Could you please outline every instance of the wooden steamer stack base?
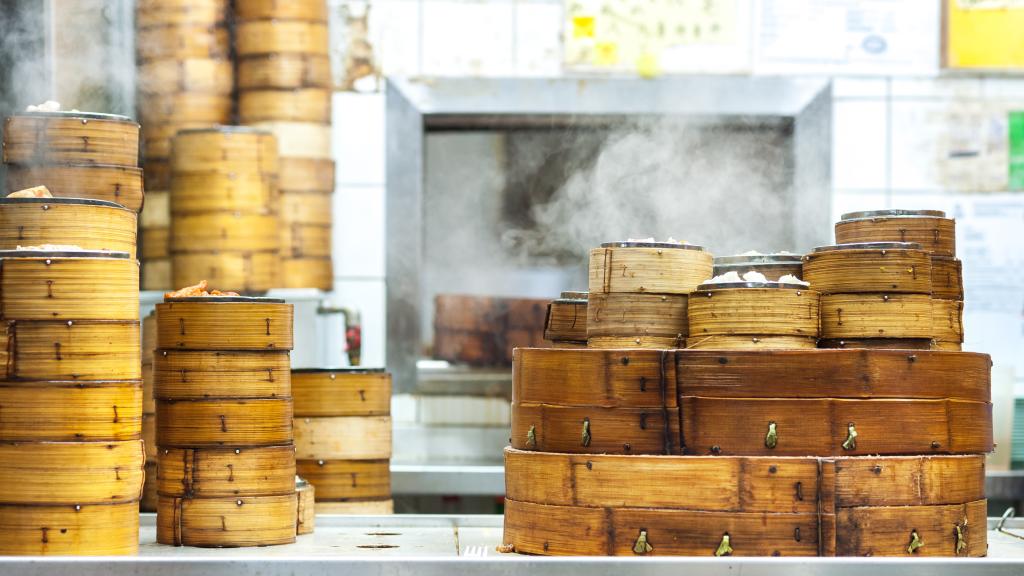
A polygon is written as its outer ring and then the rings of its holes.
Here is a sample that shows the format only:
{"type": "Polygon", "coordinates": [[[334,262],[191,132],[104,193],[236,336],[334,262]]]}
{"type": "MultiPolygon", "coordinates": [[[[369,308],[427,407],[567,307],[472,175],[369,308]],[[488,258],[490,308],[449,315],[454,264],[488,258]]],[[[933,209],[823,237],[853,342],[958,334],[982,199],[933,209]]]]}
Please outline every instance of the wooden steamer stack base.
{"type": "Polygon", "coordinates": [[[315,487],[316,509],[319,513],[370,514],[389,514],[393,512],[389,469],[391,453],[391,377],[384,369],[296,369],[292,371],[292,384],[295,407],[295,425],[296,463],[298,474],[315,487]]]}
{"type": "Polygon", "coordinates": [[[433,358],[475,366],[506,366],[512,364],[514,347],[543,346],[548,301],[538,299],[512,298],[447,294],[438,294],[434,301],[434,329],[433,358]]]}
{"type": "MultiPolygon", "coordinates": [[[[138,549],[138,503],[142,489],[144,457],[141,435],[142,390],[140,378],[138,306],[138,264],[126,252],[7,250],[0,251],[0,308],[7,339],[0,377],[0,555],[133,555],[138,549]]],[[[40,222],[85,226],[93,224],[55,216],[51,219],[22,221],[41,243],[61,242],[60,227],[39,226],[40,222]]],[[[0,228],[5,236],[13,235],[10,208],[40,210],[39,204],[0,202],[0,228]]]]}
{"type": "Polygon", "coordinates": [[[585,292],[571,291],[563,291],[560,298],[553,300],[548,306],[544,330],[544,339],[550,342],[556,347],[587,347],[587,314],[589,293],[585,292]]]}
{"type": "Polygon", "coordinates": [[[294,542],[298,525],[289,358],[292,345],[293,306],[271,298],[215,297],[168,298],[157,306],[157,351],[155,355],[155,395],[157,409],[158,477],[157,541],[163,544],[215,547],[268,545],[294,542]]]}

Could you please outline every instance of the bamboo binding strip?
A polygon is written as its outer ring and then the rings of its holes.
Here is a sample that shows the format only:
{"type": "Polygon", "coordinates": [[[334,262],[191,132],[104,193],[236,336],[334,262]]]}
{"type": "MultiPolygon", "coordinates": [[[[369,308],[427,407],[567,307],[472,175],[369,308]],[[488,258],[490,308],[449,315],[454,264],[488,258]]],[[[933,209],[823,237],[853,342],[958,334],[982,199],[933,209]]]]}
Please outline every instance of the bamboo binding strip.
{"type": "Polygon", "coordinates": [[[688,332],[687,313],[687,296],[678,294],[606,293],[590,294],[586,307],[587,312],[586,329],[588,345],[592,347],[620,348],[624,347],[677,348],[681,346],[688,332]]]}
{"type": "Polygon", "coordinates": [[[8,117],[5,124],[3,147],[5,163],[33,165],[46,164],[67,164],[112,165],[130,167],[137,167],[139,144],[139,125],[127,117],[114,115],[72,112],[33,112],[8,117]]]}
{"type": "Polygon", "coordinates": [[[138,549],[139,531],[138,502],[114,504],[72,505],[49,506],[0,505],[0,555],[135,555],[138,549]]]}
{"type": "Polygon", "coordinates": [[[231,298],[206,297],[195,299],[171,299],[156,305],[158,319],[157,338],[157,347],[161,349],[218,350],[264,350],[268,349],[289,350],[293,347],[292,329],[293,321],[293,306],[278,300],[259,298],[231,298]]]}
{"type": "Polygon", "coordinates": [[[866,242],[911,242],[919,244],[933,255],[951,257],[955,256],[955,220],[946,218],[944,212],[934,211],[883,210],[879,211],[850,213],[842,215],[841,220],[835,224],[835,235],[837,243],[842,244],[866,242]]]}
{"type": "Polygon", "coordinates": [[[260,546],[293,543],[296,537],[297,505],[293,474],[291,493],[287,495],[187,499],[160,495],[158,502],[157,529],[157,543],[179,546],[223,547],[260,546]]]}
{"type": "Polygon", "coordinates": [[[591,295],[616,292],[674,294],[687,294],[695,290],[700,283],[711,277],[713,266],[711,255],[698,246],[681,244],[621,242],[603,244],[601,248],[591,249],[589,271],[589,291],[591,295]]]}
{"type": "Polygon", "coordinates": [[[326,23],[295,20],[252,20],[238,23],[236,30],[236,50],[239,57],[280,53],[293,53],[312,54],[326,56],[329,52],[328,32],[326,23]]]}
{"type": "Polygon", "coordinates": [[[296,472],[316,487],[316,501],[355,500],[378,500],[391,498],[390,459],[366,460],[331,460],[310,459],[296,461],[296,472]]]}
{"type": "Polygon", "coordinates": [[[234,87],[232,61],[225,59],[197,58],[181,59],[164,59],[141,63],[137,70],[139,93],[146,95],[154,95],[178,93],[205,93],[221,95],[230,95],[234,87]]]}
{"type": "Polygon", "coordinates": [[[163,496],[195,498],[217,498],[239,496],[261,496],[286,494],[295,488],[295,449],[290,445],[255,447],[165,448],[159,449],[157,488],[158,493],[163,496]]]}
{"type": "Polygon", "coordinates": [[[237,172],[249,173],[254,172],[276,175],[278,168],[277,142],[274,135],[266,131],[248,127],[226,126],[186,130],[179,132],[175,139],[175,149],[171,161],[171,167],[174,172],[199,172],[218,171],[226,173],[237,172]]]}
{"type": "MultiPolygon", "coordinates": [[[[317,192],[327,194],[333,193],[335,182],[335,165],[333,161],[313,158],[303,158],[291,156],[285,142],[281,149],[286,151],[279,160],[279,186],[282,192],[282,202],[284,197],[290,195],[300,196],[299,193],[312,193],[317,192]]],[[[283,207],[281,212],[286,215],[289,211],[283,207]]],[[[299,220],[310,221],[306,218],[294,218],[299,220]]]]}
{"type": "Polygon", "coordinates": [[[321,55],[297,53],[295,54],[272,54],[243,58],[238,63],[238,86],[240,90],[257,89],[331,88],[330,58],[321,55]]]}
{"type": "Polygon", "coordinates": [[[92,382],[53,381],[35,382],[0,382],[0,441],[15,442],[40,440],[57,441],[125,441],[140,439],[142,417],[142,390],[138,381],[92,382]]]}
{"type": "Polygon", "coordinates": [[[296,418],[294,422],[294,440],[297,459],[308,460],[374,460],[390,458],[392,449],[392,425],[390,416],[345,416],[341,417],[308,417],[296,418]]]}
{"type": "Polygon", "coordinates": [[[276,250],[260,252],[198,252],[176,253],[172,256],[173,266],[173,282],[171,270],[167,272],[166,282],[160,286],[183,286],[193,284],[197,278],[207,279],[211,285],[224,287],[231,286],[242,293],[261,292],[280,286],[282,275],[287,272],[287,268],[279,264],[279,255],[276,250]]]}
{"type": "Polygon", "coordinates": [[[139,268],[137,262],[124,257],[110,257],[102,253],[83,253],[83,257],[77,257],[72,253],[56,253],[25,251],[16,251],[17,257],[11,257],[11,253],[0,252],[0,307],[3,319],[9,321],[34,320],[130,320],[139,318],[137,294],[139,268]]]}
{"type": "Polygon", "coordinates": [[[286,2],[281,2],[277,0],[241,0],[236,3],[235,12],[237,17],[241,20],[279,19],[286,20],[301,20],[321,22],[327,22],[327,9],[325,0],[293,0],[286,2]]]}
{"type": "Polygon", "coordinates": [[[850,293],[897,293],[930,294],[932,290],[931,281],[931,259],[929,253],[920,249],[918,245],[906,243],[870,243],[845,246],[830,246],[820,247],[804,257],[804,279],[810,283],[813,289],[823,294],[850,293]]]}
{"type": "Polygon", "coordinates": [[[805,348],[815,347],[819,331],[819,292],[803,288],[781,286],[777,287],[744,287],[732,288],[726,285],[705,285],[690,297],[688,310],[689,328],[688,348],[709,348],[723,346],[727,348],[780,346],[784,347],[805,348]]]}
{"type": "Polygon", "coordinates": [[[331,120],[331,91],[327,89],[313,88],[303,88],[291,90],[269,89],[248,89],[239,91],[239,120],[245,123],[271,121],[306,122],[328,124],[331,120]]]}
{"type": "Polygon", "coordinates": [[[142,442],[138,440],[120,442],[33,442],[0,444],[0,504],[37,504],[58,505],[132,503],[140,498],[143,481],[144,457],[142,442]]]}
{"type": "Polygon", "coordinates": [[[391,390],[391,375],[382,369],[355,369],[296,369],[291,372],[291,387],[294,404],[294,414],[297,418],[306,417],[339,416],[377,416],[390,414],[391,390]]]}
{"type": "Polygon", "coordinates": [[[553,300],[549,305],[545,323],[544,338],[549,341],[556,342],[565,342],[586,344],[587,332],[588,293],[579,293],[563,292],[561,298],[553,300]]]}
{"type": "Polygon", "coordinates": [[[87,250],[106,250],[128,253],[131,259],[135,259],[136,251],[137,216],[134,212],[121,206],[104,201],[63,198],[0,198],[0,250],[13,250],[20,246],[37,246],[47,244],[72,245],[87,250]]]}
{"type": "Polygon", "coordinates": [[[927,294],[833,294],[821,296],[821,337],[831,339],[864,338],[929,338],[933,337],[931,297],[927,294]]]}
{"type": "Polygon", "coordinates": [[[8,347],[0,353],[6,368],[6,379],[33,380],[137,380],[141,378],[139,321],[73,321],[21,321],[8,323],[6,330],[8,347]]]}
{"type": "Polygon", "coordinates": [[[181,447],[252,446],[269,446],[286,444],[292,441],[292,399],[271,399],[262,399],[157,401],[157,444],[160,448],[181,447]]]}
{"type": "Polygon", "coordinates": [[[155,361],[155,385],[154,394],[156,398],[173,400],[215,398],[289,398],[291,388],[289,384],[290,358],[287,350],[252,351],[216,351],[162,350],[157,353],[155,361]]]}
{"type": "Polygon", "coordinates": [[[143,188],[143,169],[134,167],[106,165],[58,165],[30,166],[12,165],[7,168],[6,184],[8,193],[40,185],[46,186],[55,197],[96,199],[116,203],[136,212],[141,211],[144,197],[143,188]]]}

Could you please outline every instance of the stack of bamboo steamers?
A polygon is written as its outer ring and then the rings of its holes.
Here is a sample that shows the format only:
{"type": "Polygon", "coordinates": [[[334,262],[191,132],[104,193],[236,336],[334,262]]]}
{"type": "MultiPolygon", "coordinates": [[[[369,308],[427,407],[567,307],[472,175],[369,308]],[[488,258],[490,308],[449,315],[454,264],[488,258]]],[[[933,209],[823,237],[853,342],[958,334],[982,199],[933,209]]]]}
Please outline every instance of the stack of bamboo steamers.
{"type": "Polygon", "coordinates": [[[281,287],[331,289],[333,282],[331,254],[332,194],[334,187],[334,167],[331,150],[331,81],[326,0],[301,0],[286,2],[271,0],[236,0],[235,5],[238,69],[238,110],[240,123],[270,131],[277,137],[280,160],[280,205],[281,287]]]}
{"type": "Polygon", "coordinates": [[[959,265],[953,262],[952,221],[934,213],[896,212],[845,217],[835,228],[839,244],[806,255],[801,271],[792,255],[745,257],[715,263],[717,269],[765,273],[764,281],[749,275],[740,282],[711,282],[711,260],[695,249],[656,244],[619,243],[592,250],[587,332],[592,337],[595,320],[638,318],[648,303],[638,300],[609,314],[605,298],[598,313],[594,296],[618,292],[688,295],[688,328],[675,337],[689,347],[647,345],[647,322],[623,323],[617,348],[579,347],[579,328],[567,319],[580,316],[582,297],[553,301],[547,329],[555,348],[518,348],[515,353],[511,445],[506,451],[505,549],[544,555],[985,556],[986,548],[985,454],[992,449],[989,356],[941,349],[942,327],[933,326],[932,299],[959,312],[959,265]],[[824,344],[832,349],[816,348],[819,316],[824,344]],[[945,272],[936,275],[931,265],[938,259],[945,272]]]}

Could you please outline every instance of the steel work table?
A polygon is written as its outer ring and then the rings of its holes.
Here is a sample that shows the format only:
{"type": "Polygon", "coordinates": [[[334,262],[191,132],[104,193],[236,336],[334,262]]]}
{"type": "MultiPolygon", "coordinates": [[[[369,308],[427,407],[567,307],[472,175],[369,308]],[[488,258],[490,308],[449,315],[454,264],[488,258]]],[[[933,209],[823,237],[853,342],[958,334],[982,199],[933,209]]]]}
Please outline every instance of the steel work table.
{"type": "MultiPolygon", "coordinates": [[[[163,546],[155,543],[155,515],[143,514],[141,524],[141,541],[139,557],[0,557],[0,573],[6,576],[47,574],[163,576],[238,576],[242,575],[281,576],[348,574],[450,576],[474,573],[516,576],[580,574],[585,572],[592,576],[618,576],[629,573],[657,576],[696,576],[731,573],[747,576],[784,576],[808,574],[859,575],[871,570],[872,576],[958,575],[1019,575],[1024,573],[1024,541],[992,530],[998,520],[990,519],[989,558],[725,558],[703,557],[669,558],[546,558],[497,553],[494,547],[502,542],[502,517],[497,515],[467,516],[396,515],[392,516],[318,516],[315,534],[300,537],[295,544],[260,548],[214,549],[163,546]]],[[[1009,519],[1005,527],[1024,535],[1024,519],[1009,519]]]]}

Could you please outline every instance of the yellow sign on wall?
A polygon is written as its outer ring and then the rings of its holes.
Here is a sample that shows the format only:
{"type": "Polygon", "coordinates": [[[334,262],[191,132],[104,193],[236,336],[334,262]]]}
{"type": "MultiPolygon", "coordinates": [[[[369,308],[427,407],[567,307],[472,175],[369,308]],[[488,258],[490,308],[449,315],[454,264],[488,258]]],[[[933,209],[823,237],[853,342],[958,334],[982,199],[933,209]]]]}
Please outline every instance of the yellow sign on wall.
{"type": "Polygon", "coordinates": [[[1024,0],[945,0],[944,65],[949,68],[968,69],[1001,69],[1024,70],[1024,0]]]}

